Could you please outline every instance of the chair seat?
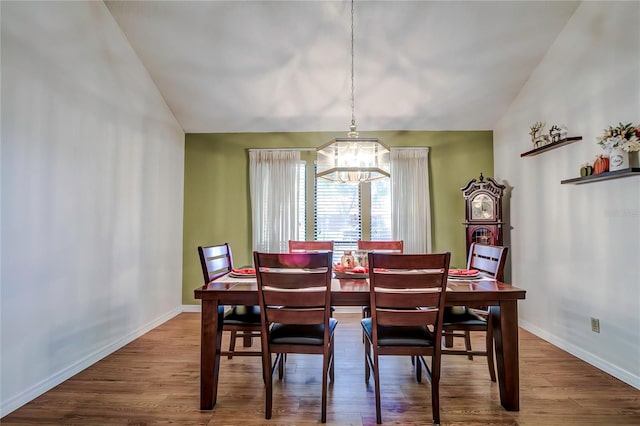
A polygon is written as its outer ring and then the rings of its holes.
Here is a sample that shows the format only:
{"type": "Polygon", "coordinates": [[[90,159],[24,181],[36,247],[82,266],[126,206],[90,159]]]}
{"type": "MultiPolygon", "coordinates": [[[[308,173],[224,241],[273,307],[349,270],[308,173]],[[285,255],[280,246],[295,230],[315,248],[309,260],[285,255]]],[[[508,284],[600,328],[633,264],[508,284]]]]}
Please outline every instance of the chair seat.
{"type": "MultiPolygon", "coordinates": [[[[270,340],[272,344],[317,345],[321,346],[324,342],[324,324],[312,325],[293,325],[277,323],[273,323],[270,334],[270,340]]],[[[332,335],[338,322],[335,318],[329,318],[330,335],[332,335]]]]}
{"type": "MultiPolygon", "coordinates": [[[[426,326],[378,326],[378,342],[379,346],[414,346],[433,347],[433,335],[426,326]]],[[[372,339],[372,317],[361,319],[361,323],[366,334],[372,339]]]]}
{"type": "Polygon", "coordinates": [[[467,309],[465,313],[459,314],[452,313],[450,309],[446,308],[444,312],[443,319],[443,326],[445,327],[449,325],[480,326],[487,326],[487,320],[481,316],[472,312],[467,309]]]}
{"type": "Polygon", "coordinates": [[[260,310],[259,306],[246,306],[245,309],[239,310],[235,306],[224,318],[224,323],[228,325],[261,325],[261,319],[260,310]]]}

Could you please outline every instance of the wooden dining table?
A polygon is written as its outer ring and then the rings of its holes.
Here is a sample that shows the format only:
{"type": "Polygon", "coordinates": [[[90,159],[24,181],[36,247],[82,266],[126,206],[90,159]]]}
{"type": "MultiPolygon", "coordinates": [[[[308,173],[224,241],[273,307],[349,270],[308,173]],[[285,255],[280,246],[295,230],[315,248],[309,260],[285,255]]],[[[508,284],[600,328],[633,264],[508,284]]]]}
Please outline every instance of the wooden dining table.
{"type": "MultiPolygon", "coordinates": [[[[507,411],[519,411],[519,358],[517,301],[525,298],[525,290],[494,280],[453,280],[448,281],[445,302],[447,306],[489,306],[495,343],[497,373],[501,404],[507,411]]],[[[219,337],[222,332],[222,324],[218,317],[218,305],[258,305],[257,283],[255,279],[237,278],[233,279],[226,276],[195,290],[195,298],[202,301],[201,322],[200,410],[212,410],[216,403],[221,350],[219,337]]],[[[331,304],[335,306],[368,306],[370,297],[368,279],[332,279],[331,304]]]]}

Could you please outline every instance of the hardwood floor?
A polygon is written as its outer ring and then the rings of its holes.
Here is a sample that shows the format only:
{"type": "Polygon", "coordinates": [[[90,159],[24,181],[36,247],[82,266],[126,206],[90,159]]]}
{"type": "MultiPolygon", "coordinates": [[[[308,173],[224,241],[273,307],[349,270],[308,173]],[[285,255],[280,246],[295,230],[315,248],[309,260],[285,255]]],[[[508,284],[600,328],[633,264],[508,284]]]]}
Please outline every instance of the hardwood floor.
{"type": "MultiPolygon", "coordinates": [[[[320,420],[321,361],[318,355],[289,355],[285,377],[281,382],[274,376],[273,418],[264,420],[264,391],[259,357],[236,357],[231,360],[222,358],[217,406],[211,411],[199,411],[199,376],[200,314],[183,313],[0,420],[1,425],[35,424],[66,425],[149,425],[155,424],[202,425],[314,424],[320,420]]],[[[526,332],[520,330],[521,412],[507,412],[500,405],[497,385],[490,381],[485,359],[477,356],[472,362],[465,357],[449,356],[443,358],[441,386],[441,424],[487,425],[640,425],[640,391],[629,386],[526,332]]],[[[336,331],[335,382],[329,389],[327,423],[339,425],[375,425],[375,406],[372,380],[367,387],[364,382],[364,360],[359,314],[335,313],[340,322],[336,331]]],[[[384,424],[423,425],[431,423],[430,391],[428,382],[417,384],[408,357],[383,357],[381,363],[382,415],[384,424]]],[[[482,335],[474,338],[474,346],[483,347],[482,335]]],[[[225,332],[224,345],[229,340],[225,332]]]]}

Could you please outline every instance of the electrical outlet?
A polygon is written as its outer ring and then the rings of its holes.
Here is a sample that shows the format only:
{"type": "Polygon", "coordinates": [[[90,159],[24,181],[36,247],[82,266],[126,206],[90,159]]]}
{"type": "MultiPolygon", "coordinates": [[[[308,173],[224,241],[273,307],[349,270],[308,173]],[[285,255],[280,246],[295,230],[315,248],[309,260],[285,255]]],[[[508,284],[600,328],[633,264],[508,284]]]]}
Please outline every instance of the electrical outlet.
{"type": "Polygon", "coordinates": [[[600,333],[600,326],[599,319],[591,317],[591,327],[592,331],[596,333],[600,333]]]}

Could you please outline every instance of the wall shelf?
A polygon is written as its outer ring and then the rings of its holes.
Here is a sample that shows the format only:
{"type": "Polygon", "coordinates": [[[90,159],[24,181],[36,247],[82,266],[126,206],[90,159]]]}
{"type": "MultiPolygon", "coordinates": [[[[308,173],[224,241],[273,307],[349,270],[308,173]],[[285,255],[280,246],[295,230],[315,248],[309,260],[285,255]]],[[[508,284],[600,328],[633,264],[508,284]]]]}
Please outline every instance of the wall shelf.
{"type": "Polygon", "coordinates": [[[629,168],[610,172],[606,172],[599,174],[595,174],[587,176],[563,180],[562,179],[561,184],[580,184],[589,183],[597,181],[607,180],[621,178],[631,176],[640,176],[640,168],[637,167],[629,168]]]}
{"type": "Polygon", "coordinates": [[[571,137],[560,140],[556,142],[552,142],[545,145],[526,152],[521,154],[521,157],[532,156],[537,155],[546,151],[560,147],[583,139],[580,135],[576,137],[571,137]]]}

